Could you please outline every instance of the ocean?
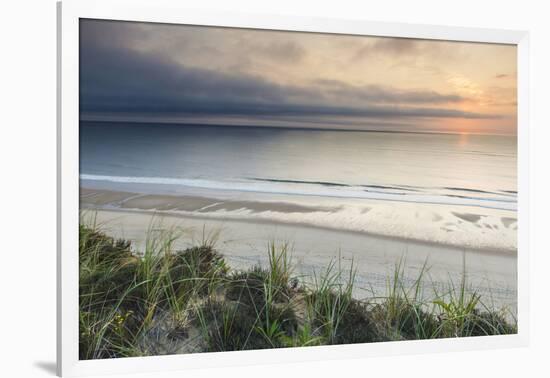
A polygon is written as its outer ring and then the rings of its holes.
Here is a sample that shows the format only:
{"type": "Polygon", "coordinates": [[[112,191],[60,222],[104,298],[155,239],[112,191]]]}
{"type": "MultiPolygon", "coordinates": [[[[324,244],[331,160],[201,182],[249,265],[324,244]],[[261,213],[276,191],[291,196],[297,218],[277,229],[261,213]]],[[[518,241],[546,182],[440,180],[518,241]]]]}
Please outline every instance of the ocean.
{"type": "Polygon", "coordinates": [[[197,125],[91,122],[80,123],[80,170],[81,186],[154,194],[191,194],[226,200],[289,203],[318,207],[318,211],[304,212],[279,211],[275,208],[259,212],[246,207],[230,210],[218,210],[210,216],[271,220],[385,235],[476,248],[514,251],[517,247],[517,140],[516,136],[355,131],[197,125]]]}

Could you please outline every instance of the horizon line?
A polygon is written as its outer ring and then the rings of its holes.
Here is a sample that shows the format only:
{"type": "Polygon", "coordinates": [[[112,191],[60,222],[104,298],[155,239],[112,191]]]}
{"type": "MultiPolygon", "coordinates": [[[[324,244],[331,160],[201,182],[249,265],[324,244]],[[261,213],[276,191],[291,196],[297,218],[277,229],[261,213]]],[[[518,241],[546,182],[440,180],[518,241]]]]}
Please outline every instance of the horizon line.
{"type": "Polygon", "coordinates": [[[325,131],[348,132],[367,132],[390,133],[417,134],[432,134],[455,135],[470,135],[493,136],[517,137],[517,133],[513,134],[487,133],[468,132],[427,130],[423,131],[397,130],[358,129],[344,128],[332,128],[293,126],[266,126],[237,124],[223,124],[201,123],[172,122],[168,121],[119,120],[115,119],[110,120],[86,119],[79,118],[79,122],[114,123],[145,124],[149,124],[192,126],[219,127],[252,128],[280,129],[305,131],[325,131]]]}

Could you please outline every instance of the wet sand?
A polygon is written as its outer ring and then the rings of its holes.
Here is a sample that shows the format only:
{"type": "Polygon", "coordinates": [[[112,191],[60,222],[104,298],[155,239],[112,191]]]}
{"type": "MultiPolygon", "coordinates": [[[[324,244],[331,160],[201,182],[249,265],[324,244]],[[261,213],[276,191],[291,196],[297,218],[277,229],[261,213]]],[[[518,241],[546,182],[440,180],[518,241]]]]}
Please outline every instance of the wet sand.
{"type": "Polygon", "coordinates": [[[358,233],[407,242],[414,240],[476,250],[481,253],[516,256],[517,252],[513,229],[517,229],[517,218],[508,216],[508,212],[490,211],[486,210],[477,212],[475,208],[465,207],[456,212],[455,208],[438,205],[399,204],[399,213],[391,203],[362,201],[360,205],[354,204],[355,212],[349,212],[344,204],[328,204],[321,201],[308,203],[292,202],[290,198],[259,198],[248,193],[240,194],[218,192],[199,195],[194,193],[162,194],[138,193],[129,191],[81,188],[81,209],[93,208],[143,211],[212,219],[238,220],[243,222],[268,223],[319,228],[346,233],[358,233]]]}
{"type": "Polygon", "coordinates": [[[336,211],[339,207],[313,206],[307,206],[284,202],[273,201],[269,202],[222,200],[197,196],[183,195],[173,196],[169,195],[143,194],[104,190],[97,190],[82,188],[80,196],[83,207],[103,206],[108,205],[114,206],[124,209],[133,209],[167,211],[187,211],[210,212],[221,210],[230,211],[237,210],[245,208],[254,213],[269,211],[274,211],[288,213],[303,213],[323,211],[336,211]]]}

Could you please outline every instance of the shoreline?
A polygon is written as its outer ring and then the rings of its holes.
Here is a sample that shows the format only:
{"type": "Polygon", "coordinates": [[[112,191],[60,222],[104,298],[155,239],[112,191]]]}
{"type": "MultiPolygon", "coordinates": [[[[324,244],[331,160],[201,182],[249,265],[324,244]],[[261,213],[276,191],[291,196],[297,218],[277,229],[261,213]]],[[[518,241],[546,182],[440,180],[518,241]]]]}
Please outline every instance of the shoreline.
{"type": "MultiPolygon", "coordinates": [[[[328,226],[304,221],[285,219],[254,217],[250,215],[257,215],[263,212],[274,212],[288,214],[328,213],[340,210],[342,206],[317,205],[298,204],[285,201],[262,201],[242,199],[223,199],[206,196],[183,194],[178,195],[170,194],[155,194],[80,187],[80,205],[82,210],[104,210],[155,215],[179,217],[183,219],[191,218],[209,221],[227,221],[254,224],[258,223],[271,225],[292,226],[324,230],[353,235],[360,235],[390,240],[396,240],[406,243],[453,248],[459,251],[464,250],[469,250],[484,254],[517,257],[517,248],[501,248],[471,245],[458,245],[450,241],[429,240],[398,235],[391,235],[370,231],[328,226]],[[235,213],[245,209],[248,213],[235,213]]],[[[454,216],[467,223],[476,223],[482,217],[476,214],[451,212],[454,216]]],[[[501,222],[507,227],[513,225],[518,221],[514,218],[502,217],[501,222]]],[[[366,214],[373,208],[365,205],[361,212],[366,214]]]]}

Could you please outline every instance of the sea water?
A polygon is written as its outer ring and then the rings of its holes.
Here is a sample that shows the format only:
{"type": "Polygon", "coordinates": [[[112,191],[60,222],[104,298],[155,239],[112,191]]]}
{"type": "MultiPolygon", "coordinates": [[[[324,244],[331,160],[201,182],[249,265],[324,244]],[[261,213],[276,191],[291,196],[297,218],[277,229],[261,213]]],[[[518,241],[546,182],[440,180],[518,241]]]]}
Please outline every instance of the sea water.
{"type": "Polygon", "coordinates": [[[229,211],[218,211],[215,216],[258,219],[292,222],[352,231],[366,232],[478,248],[513,250],[517,247],[517,140],[516,136],[356,131],[200,125],[88,122],[80,122],[80,169],[81,187],[90,186],[144,193],[204,195],[209,197],[298,203],[319,207],[319,211],[298,214],[273,210],[259,213],[246,208],[229,211]]]}

